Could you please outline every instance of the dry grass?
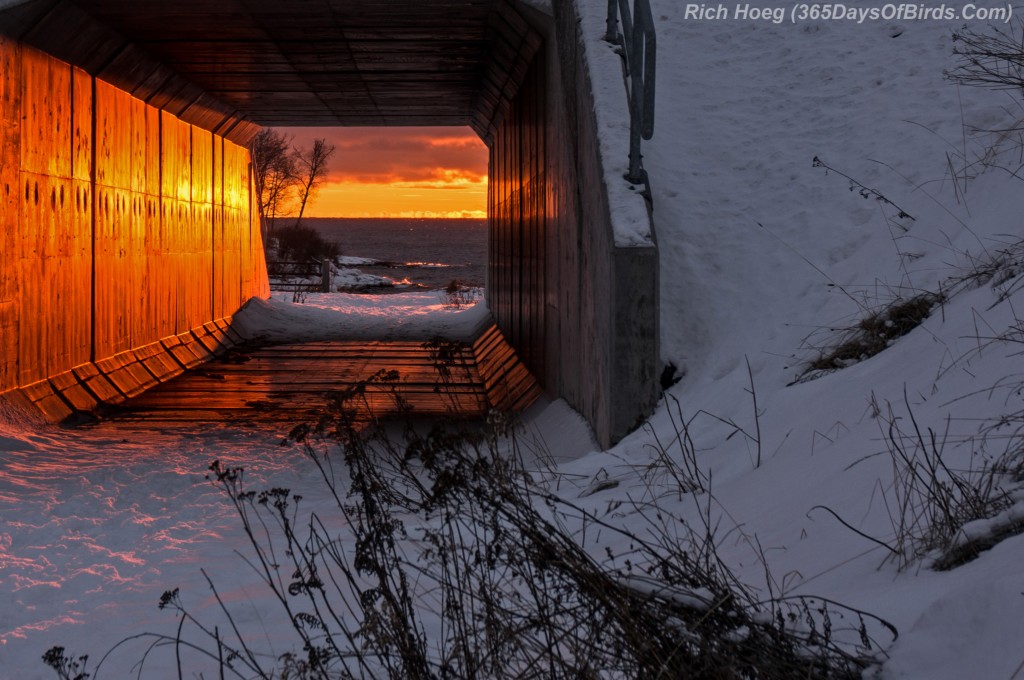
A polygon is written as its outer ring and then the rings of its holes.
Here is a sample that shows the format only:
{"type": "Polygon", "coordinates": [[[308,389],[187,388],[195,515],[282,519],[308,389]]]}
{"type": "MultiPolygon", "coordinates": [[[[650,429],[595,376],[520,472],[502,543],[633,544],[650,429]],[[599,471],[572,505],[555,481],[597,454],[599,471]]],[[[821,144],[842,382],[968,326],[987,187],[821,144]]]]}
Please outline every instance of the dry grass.
{"type": "Polygon", "coordinates": [[[854,326],[842,330],[839,343],[822,351],[821,355],[809,362],[803,376],[815,372],[837,370],[865,360],[882,352],[897,339],[907,334],[922,323],[930,314],[932,309],[945,298],[940,294],[923,293],[907,299],[899,299],[862,319],[854,326]]]}

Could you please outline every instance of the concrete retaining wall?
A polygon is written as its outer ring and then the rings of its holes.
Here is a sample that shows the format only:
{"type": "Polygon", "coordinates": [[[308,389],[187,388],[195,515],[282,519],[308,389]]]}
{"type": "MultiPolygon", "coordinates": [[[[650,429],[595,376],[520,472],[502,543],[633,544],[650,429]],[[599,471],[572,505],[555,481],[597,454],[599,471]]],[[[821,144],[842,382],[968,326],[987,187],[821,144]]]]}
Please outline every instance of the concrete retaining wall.
{"type": "Polygon", "coordinates": [[[251,297],[269,294],[258,223],[250,188],[248,151],[237,145],[148,104],[82,70],[11,39],[0,38],[0,394],[20,389],[57,421],[75,409],[87,409],[100,400],[116,401],[181,371],[193,358],[204,357],[230,343],[226,320],[251,297]]]}
{"type": "Polygon", "coordinates": [[[613,235],[606,177],[599,148],[592,87],[584,52],[586,45],[574,2],[555,2],[552,16],[522,8],[524,15],[545,40],[490,144],[490,258],[487,300],[499,326],[550,394],[564,398],[590,422],[601,445],[607,446],[622,438],[651,412],[659,396],[658,257],[656,247],[617,247],[613,235]]]}

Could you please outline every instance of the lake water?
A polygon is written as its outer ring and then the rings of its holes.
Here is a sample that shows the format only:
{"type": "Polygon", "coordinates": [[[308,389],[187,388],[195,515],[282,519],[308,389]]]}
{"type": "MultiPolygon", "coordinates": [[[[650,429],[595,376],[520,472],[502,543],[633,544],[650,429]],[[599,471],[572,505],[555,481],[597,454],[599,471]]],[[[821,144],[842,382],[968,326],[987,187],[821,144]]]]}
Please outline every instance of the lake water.
{"type": "Polygon", "coordinates": [[[359,265],[361,271],[411,283],[424,288],[445,288],[454,278],[471,286],[484,286],[487,251],[487,235],[486,220],[449,219],[369,219],[347,218],[305,218],[302,223],[317,230],[324,238],[337,242],[345,256],[364,257],[380,261],[379,265],[359,265]]]}

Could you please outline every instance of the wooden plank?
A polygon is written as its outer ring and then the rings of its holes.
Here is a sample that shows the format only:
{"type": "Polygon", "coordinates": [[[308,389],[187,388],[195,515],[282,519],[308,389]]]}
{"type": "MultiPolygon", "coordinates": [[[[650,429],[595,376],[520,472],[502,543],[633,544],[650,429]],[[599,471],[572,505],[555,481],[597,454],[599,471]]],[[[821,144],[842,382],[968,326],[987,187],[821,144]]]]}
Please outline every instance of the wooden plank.
{"type": "Polygon", "coordinates": [[[220,343],[205,326],[193,329],[192,333],[198,341],[211,355],[218,356],[226,351],[227,348],[220,343]]]}
{"type": "MultiPolygon", "coordinates": [[[[302,351],[297,351],[291,347],[279,349],[266,348],[265,355],[279,361],[283,361],[294,358],[301,360],[307,357],[339,358],[356,359],[360,358],[384,361],[402,361],[409,360],[426,364],[449,363],[447,360],[432,355],[427,349],[415,346],[395,349],[366,346],[359,343],[336,347],[312,348],[302,351]]],[[[469,362],[473,360],[473,354],[469,352],[460,352],[452,357],[450,363],[469,362]]]]}
{"type": "Polygon", "coordinates": [[[74,368],[73,372],[80,382],[98,401],[108,404],[114,404],[123,401],[124,397],[110,381],[103,375],[95,364],[90,363],[74,368]]]}
{"type": "Polygon", "coordinates": [[[167,200],[170,220],[164,224],[169,243],[168,274],[167,289],[170,295],[170,306],[174,321],[174,333],[179,334],[186,333],[191,327],[189,322],[193,295],[192,288],[189,284],[190,266],[192,257],[190,232],[191,214],[190,203],[176,198],[167,200]]]}
{"type": "Polygon", "coordinates": [[[46,274],[44,299],[47,329],[52,344],[47,348],[46,375],[50,376],[70,371],[73,367],[89,359],[89,347],[81,344],[89,329],[86,325],[88,318],[79,314],[75,306],[83,301],[81,293],[83,284],[88,289],[92,273],[86,268],[89,264],[88,240],[78,233],[79,222],[76,218],[73,180],[65,178],[51,178],[49,182],[48,199],[43,205],[46,215],[44,220],[49,230],[45,260],[46,274]]]}
{"type": "MultiPolygon", "coordinates": [[[[279,402],[277,408],[284,412],[326,403],[334,393],[328,390],[304,392],[251,390],[230,395],[209,390],[190,392],[159,392],[155,389],[132,400],[131,407],[135,410],[175,410],[185,408],[224,409],[245,409],[250,402],[269,401],[279,402]]],[[[409,403],[436,410],[446,410],[453,406],[463,405],[475,409],[489,403],[485,394],[476,392],[446,392],[440,395],[432,391],[399,390],[394,393],[409,403]]],[[[391,391],[357,396],[352,400],[361,404],[382,404],[390,406],[395,400],[391,391]]],[[[507,406],[502,410],[511,410],[507,406]]]]}
{"type": "Polygon", "coordinates": [[[92,359],[92,319],[93,311],[92,288],[93,266],[93,204],[94,198],[92,181],[93,169],[93,125],[94,115],[93,82],[88,73],[76,68],[72,74],[72,181],[70,185],[70,218],[72,225],[69,234],[71,253],[67,264],[69,279],[64,313],[69,319],[71,338],[71,367],[82,364],[92,359]]]}
{"type": "Polygon", "coordinates": [[[130,398],[142,394],[157,382],[141,363],[133,363],[104,375],[127,397],[130,398]]]}
{"type": "Polygon", "coordinates": [[[150,172],[159,172],[159,168],[150,168],[148,148],[150,141],[148,126],[147,104],[125,93],[126,117],[121,124],[128,128],[127,147],[124,154],[129,160],[127,180],[122,187],[127,205],[124,224],[126,247],[124,266],[126,277],[126,299],[129,310],[128,316],[129,334],[128,349],[151,343],[160,337],[156,322],[151,313],[149,300],[150,284],[148,273],[147,230],[149,226],[147,196],[150,172]]]}
{"type": "Polygon", "coordinates": [[[131,95],[106,82],[96,79],[95,87],[95,182],[107,188],[130,189],[132,185],[132,148],[131,95]]]}
{"type": "MultiPolygon", "coordinates": [[[[223,271],[222,276],[223,296],[223,311],[232,313],[241,307],[243,303],[242,292],[242,280],[243,254],[241,248],[243,237],[240,227],[240,210],[226,205],[221,208],[222,226],[222,235],[224,243],[223,271]]],[[[228,178],[225,174],[225,201],[230,200],[228,189],[228,178]]]]}
{"type": "Polygon", "coordinates": [[[496,403],[506,399],[522,390],[527,389],[533,383],[532,376],[523,364],[516,362],[510,364],[500,372],[484,380],[488,394],[496,403]]]}
{"type": "Polygon", "coordinates": [[[213,182],[214,161],[213,134],[196,126],[190,126],[191,136],[191,199],[193,203],[212,204],[214,191],[213,182]]]}
{"type": "Polygon", "coordinates": [[[162,196],[188,202],[191,198],[191,127],[172,114],[163,111],[161,118],[161,134],[162,196]]]}
{"type": "Polygon", "coordinates": [[[218,319],[235,310],[227,308],[225,294],[226,263],[230,256],[227,251],[224,229],[224,143],[223,137],[213,136],[212,141],[212,222],[211,226],[213,247],[214,252],[212,289],[213,305],[213,318],[218,319]]]}
{"type": "Polygon", "coordinates": [[[488,343],[492,342],[495,338],[500,337],[500,332],[495,324],[491,324],[484,330],[478,338],[474,341],[472,346],[474,351],[478,351],[479,348],[488,343]]]}
{"type": "Polygon", "coordinates": [[[246,182],[248,189],[246,193],[249,217],[248,222],[249,227],[248,232],[250,250],[252,256],[248,264],[247,271],[253,273],[252,285],[247,294],[242,296],[240,304],[244,304],[250,297],[268,298],[270,294],[269,280],[268,276],[258,208],[258,198],[255,193],[255,185],[252,178],[251,165],[248,151],[243,149],[243,154],[247,170],[246,182]]]}
{"type": "Polygon", "coordinates": [[[503,354],[500,359],[488,365],[481,365],[481,375],[485,383],[489,387],[504,379],[507,374],[521,364],[513,351],[509,350],[508,352],[503,354]]]}
{"type": "Polygon", "coordinates": [[[247,174],[243,167],[245,159],[242,147],[225,141],[223,151],[224,174],[223,178],[224,194],[223,233],[225,253],[223,281],[224,312],[234,313],[249,296],[248,291],[251,287],[252,275],[247,276],[250,283],[246,285],[246,271],[251,265],[248,248],[249,235],[248,231],[247,174]]]}
{"type": "Polygon", "coordinates": [[[503,367],[517,360],[513,349],[507,343],[503,342],[486,355],[478,355],[478,361],[482,373],[489,376],[501,371],[503,367]]]}
{"type": "Polygon", "coordinates": [[[181,374],[185,370],[169,353],[168,349],[160,343],[156,342],[134,350],[134,355],[158,381],[164,382],[181,374]]]}
{"type": "Polygon", "coordinates": [[[96,362],[96,366],[119,391],[128,397],[137,396],[157,383],[156,379],[135,356],[133,352],[124,352],[96,362]]]}
{"type": "Polygon", "coordinates": [[[94,255],[95,280],[93,302],[93,341],[94,355],[100,359],[116,354],[117,310],[118,304],[116,282],[119,272],[117,268],[116,217],[117,219],[116,190],[98,185],[95,190],[94,255]]]}
{"type": "MultiPolygon", "coordinates": [[[[186,380],[185,386],[176,380],[173,386],[150,390],[143,399],[148,403],[155,402],[194,400],[201,402],[235,402],[263,395],[274,395],[297,399],[326,394],[343,392],[368,376],[356,375],[344,381],[335,381],[306,385],[298,385],[282,381],[280,375],[276,381],[247,381],[243,385],[233,381],[220,381],[217,374],[211,374],[203,379],[186,380]]],[[[393,392],[408,395],[418,395],[433,398],[452,395],[477,397],[484,400],[488,395],[478,386],[462,384],[452,385],[442,391],[433,383],[401,383],[394,386],[376,386],[366,390],[365,394],[389,394],[393,392]]]]}
{"type": "Polygon", "coordinates": [[[43,414],[50,422],[61,422],[73,414],[71,407],[55,392],[52,385],[46,379],[21,388],[20,392],[30,400],[43,414]]]}
{"type": "Polygon", "coordinates": [[[186,271],[182,261],[184,257],[183,208],[180,199],[190,196],[191,191],[187,184],[188,178],[183,165],[189,160],[188,149],[191,140],[182,138],[183,126],[174,115],[161,111],[160,122],[161,214],[157,249],[160,253],[155,273],[157,279],[152,283],[153,293],[157,298],[156,312],[160,322],[160,334],[166,336],[187,331],[181,289],[186,271]]]}
{"type": "Polygon", "coordinates": [[[74,68],[72,74],[72,179],[91,183],[93,176],[93,119],[94,109],[92,77],[82,69],[74,68]]]}
{"type": "MultiPolygon", "coordinates": [[[[527,407],[541,393],[536,383],[505,342],[494,351],[495,362],[490,384],[477,370],[475,357],[469,347],[464,347],[448,374],[442,376],[428,346],[415,342],[352,342],[326,342],[247,349],[246,361],[218,360],[208,362],[127,402],[125,417],[149,423],[202,421],[260,423],[286,423],[316,417],[332,394],[339,394],[363,384],[362,393],[350,403],[358,418],[386,417],[397,412],[396,397],[420,417],[482,417],[490,405],[508,410],[527,407]],[[394,382],[368,382],[377,370],[397,370],[401,378],[394,382]]],[[[179,349],[185,349],[185,337],[174,338],[179,349]]],[[[484,334],[493,341],[496,336],[492,330],[484,334]]],[[[209,338],[213,338],[211,327],[205,328],[209,338]]],[[[220,331],[219,324],[209,324],[220,331]]]]}
{"type": "Polygon", "coordinates": [[[139,285],[145,274],[143,237],[145,229],[141,203],[135,189],[145,186],[144,150],[142,110],[129,94],[98,79],[95,83],[96,175],[95,240],[94,355],[100,359],[132,349],[138,338],[145,338],[145,318],[139,285]]]}
{"type": "Polygon", "coordinates": [[[20,133],[20,165],[22,170],[17,186],[24,184],[24,194],[19,194],[18,225],[13,231],[20,244],[20,251],[19,268],[18,280],[28,284],[18,290],[18,383],[29,384],[71,368],[74,339],[71,325],[64,311],[72,277],[67,265],[73,250],[68,233],[74,229],[69,218],[70,179],[72,172],[71,67],[35,50],[24,48],[21,52],[20,94],[21,100],[20,133]]]}
{"type": "Polygon", "coordinates": [[[213,206],[209,203],[193,203],[191,207],[191,221],[194,242],[193,263],[190,269],[189,283],[193,290],[192,315],[190,319],[190,328],[198,328],[215,317],[214,308],[214,261],[217,256],[213,247],[213,206]]]}
{"type": "Polygon", "coordinates": [[[71,138],[71,67],[43,53],[28,47],[22,47],[21,81],[23,102],[21,124],[22,131],[21,166],[24,171],[53,177],[70,178],[72,169],[71,138]]]}
{"type": "Polygon", "coordinates": [[[513,349],[506,341],[495,325],[484,332],[474,345],[481,378],[486,387],[489,400],[494,407],[500,410],[522,410],[530,406],[541,395],[542,390],[531,372],[520,362],[513,349]]]}
{"type": "Polygon", "coordinates": [[[204,324],[203,328],[215,341],[219,347],[221,353],[225,352],[236,345],[237,343],[229,337],[224,328],[218,325],[216,321],[211,321],[204,324]]]}
{"type": "Polygon", "coordinates": [[[120,124],[127,127],[130,140],[128,145],[129,169],[129,183],[124,187],[135,193],[146,193],[150,184],[149,177],[150,172],[155,172],[159,177],[159,167],[149,168],[150,156],[148,147],[150,143],[148,112],[149,107],[141,100],[124,93],[126,97],[125,104],[127,116],[120,124]]]}
{"type": "Polygon", "coordinates": [[[188,349],[184,344],[178,344],[168,348],[171,356],[181,365],[185,368],[193,368],[202,364],[202,360],[188,349]]]}
{"type": "MultiPolygon", "coordinates": [[[[211,364],[196,369],[198,373],[183,377],[164,390],[188,392],[197,389],[205,389],[208,380],[218,380],[218,389],[238,391],[257,389],[284,389],[297,392],[321,391],[338,389],[370,379],[376,371],[327,372],[316,370],[321,374],[318,379],[297,379],[294,371],[267,370],[260,372],[239,373],[211,364]]],[[[484,394],[485,386],[474,376],[458,376],[441,380],[433,371],[424,373],[404,375],[394,383],[372,383],[376,385],[396,385],[412,391],[437,391],[448,389],[484,394]]],[[[311,365],[306,365],[305,371],[315,370],[311,365]]]]}
{"type": "Polygon", "coordinates": [[[227,336],[236,344],[242,344],[245,340],[242,335],[238,333],[239,332],[229,325],[227,325],[224,329],[227,336]]]}
{"type": "MultiPolygon", "coordinates": [[[[447,367],[446,363],[433,360],[426,356],[417,357],[379,356],[343,353],[312,357],[281,357],[254,359],[248,362],[249,366],[259,367],[265,364],[273,364],[287,370],[307,365],[311,361],[341,365],[372,365],[377,367],[394,368],[404,368],[436,371],[440,368],[447,368],[453,372],[472,366],[472,360],[459,362],[447,367]]],[[[247,370],[245,366],[240,366],[238,370],[247,370]]]]}
{"type": "Polygon", "coordinates": [[[23,203],[20,172],[21,150],[21,112],[22,88],[20,80],[21,62],[21,48],[12,40],[0,35],[0,249],[5,254],[0,259],[0,393],[9,391],[21,384],[19,379],[20,307],[19,299],[21,290],[20,215],[23,203]]]}
{"type": "Polygon", "coordinates": [[[486,359],[510,347],[501,334],[498,332],[484,342],[479,342],[474,344],[473,352],[478,360],[486,359]]]}
{"type": "Polygon", "coordinates": [[[50,378],[50,382],[55,391],[75,410],[88,412],[93,410],[99,405],[99,401],[83,386],[72,370],[50,378]]]}
{"type": "Polygon", "coordinates": [[[150,261],[150,285],[149,296],[151,312],[154,316],[157,333],[162,339],[177,334],[176,308],[174,303],[176,291],[172,286],[176,285],[173,266],[177,258],[172,248],[171,232],[173,227],[172,214],[173,200],[162,196],[155,199],[151,198],[151,204],[157,212],[150,224],[149,237],[147,241],[150,261]]]}
{"type": "Polygon", "coordinates": [[[19,349],[18,364],[19,370],[18,385],[27,385],[35,383],[46,378],[46,361],[45,350],[49,345],[50,340],[47,336],[47,314],[43,303],[47,293],[45,259],[47,232],[48,225],[44,223],[46,198],[49,177],[43,175],[22,172],[21,179],[25,190],[19,194],[21,198],[19,240],[19,280],[24,283],[18,298],[19,308],[18,315],[19,349]]]}
{"type": "Polygon", "coordinates": [[[162,112],[156,107],[148,105],[145,108],[146,139],[145,146],[146,181],[144,192],[150,196],[157,197],[161,196],[162,181],[163,181],[161,165],[162,161],[162,112]]]}
{"type": "Polygon", "coordinates": [[[214,352],[208,348],[204,342],[200,339],[202,332],[197,333],[180,334],[180,336],[184,345],[194,354],[204,362],[208,361],[215,358],[214,352]]]}
{"type": "MultiPolygon", "coordinates": [[[[151,301],[152,283],[150,276],[149,252],[147,247],[150,205],[148,195],[143,191],[133,189],[124,193],[128,204],[128,213],[126,217],[127,243],[126,266],[130,288],[127,292],[130,308],[130,347],[135,348],[155,341],[161,336],[158,324],[153,314],[151,301]]],[[[145,186],[144,178],[141,178],[141,186],[145,186]]]]}
{"type": "Polygon", "coordinates": [[[180,336],[173,339],[164,339],[161,341],[169,351],[175,360],[179,362],[184,368],[193,368],[203,363],[204,358],[193,351],[193,347],[190,343],[194,343],[194,338],[190,338],[187,344],[180,336]]]}

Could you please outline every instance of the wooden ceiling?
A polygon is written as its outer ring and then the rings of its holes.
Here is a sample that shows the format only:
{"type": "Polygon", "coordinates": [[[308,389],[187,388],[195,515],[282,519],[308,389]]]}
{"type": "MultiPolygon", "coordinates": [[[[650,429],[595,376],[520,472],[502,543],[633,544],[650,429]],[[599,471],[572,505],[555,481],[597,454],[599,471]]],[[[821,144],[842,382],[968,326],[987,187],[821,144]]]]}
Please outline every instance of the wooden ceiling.
{"type": "Polygon", "coordinates": [[[471,125],[484,139],[503,114],[541,40],[518,9],[518,0],[73,0],[33,0],[0,13],[0,31],[72,63],[182,117],[221,134],[246,138],[259,126],[471,125]]]}

